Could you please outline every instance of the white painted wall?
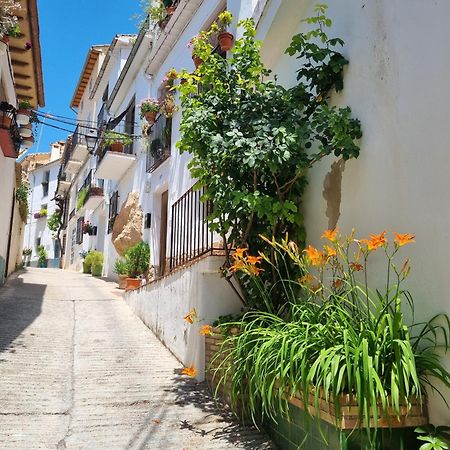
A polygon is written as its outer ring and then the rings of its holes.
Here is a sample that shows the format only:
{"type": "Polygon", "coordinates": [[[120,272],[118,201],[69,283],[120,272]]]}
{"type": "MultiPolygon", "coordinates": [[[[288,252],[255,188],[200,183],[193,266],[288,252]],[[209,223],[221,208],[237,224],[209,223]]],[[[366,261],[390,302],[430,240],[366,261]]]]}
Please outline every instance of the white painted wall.
{"type": "Polygon", "coordinates": [[[31,265],[36,266],[38,262],[37,240],[40,238],[40,242],[44,247],[47,252],[49,261],[48,267],[58,267],[58,261],[55,260],[55,240],[52,233],[47,226],[47,219],[54,213],[57,208],[54,198],[57,185],[57,179],[60,168],[60,160],[57,160],[37,168],[29,174],[29,181],[31,190],[29,196],[29,217],[25,228],[24,243],[24,247],[28,248],[32,248],[31,265]],[[49,172],[49,179],[48,194],[45,196],[42,183],[46,172],[49,172]],[[34,218],[34,214],[40,211],[43,205],[47,205],[47,217],[34,218]]]}
{"type": "Polygon", "coordinates": [[[194,364],[198,371],[197,379],[204,380],[204,337],[199,334],[200,326],[211,323],[219,316],[239,312],[242,305],[224,279],[218,276],[218,270],[223,261],[223,257],[209,256],[183,270],[177,271],[156,282],[148,284],[139,290],[132,291],[125,296],[125,300],[133,311],[156,335],[179,360],[186,366],[194,364]],[[199,320],[192,325],[187,323],[183,318],[194,308],[199,320]]]}

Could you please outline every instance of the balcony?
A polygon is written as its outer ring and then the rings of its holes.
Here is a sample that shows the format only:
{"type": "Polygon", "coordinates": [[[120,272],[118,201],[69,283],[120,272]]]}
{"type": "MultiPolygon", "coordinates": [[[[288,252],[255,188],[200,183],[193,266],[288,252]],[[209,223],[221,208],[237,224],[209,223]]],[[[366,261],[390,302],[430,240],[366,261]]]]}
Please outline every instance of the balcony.
{"type": "Polygon", "coordinates": [[[90,129],[89,128],[78,125],[74,133],[71,137],[67,142],[66,145],[64,162],[65,172],[73,174],[79,173],[78,172],[87,156],[88,156],[88,149],[85,136],[89,133],[90,129]]]}
{"type": "Polygon", "coordinates": [[[95,175],[97,179],[104,179],[116,181],[120,180],[135,162],[136,157],[133,153],[133,146],[127,146],[123,147],[122,151],[113,151],[112,146],[100,149],[100,152],[96,171],[95,175]]]}
{"type": "Polygon", "coordinates": [[[172,118],[166,118],[162,115],[160,115],[151,130],[149,139],[150,143],[147,155],[146,166],[147,172],[152,172],[158,168],[171,154],[172,118]]]}
{"type": "Polygon", "coordinates": [[[103,192],[103,180],[93,179],[93,170],[91,170],[85,180],[82,186],[78,192],[77,199],[77,213],[81,213],[86,210],[95,210],[102,203],[104,199],[103,192]]]}
{"type": "Polygon", "coordinates": [[[65,195],[68,191],[71,185],[71,181],[69,181],[66,172],[63,172],[63,167],[61,166],[58,176],[58,183],[56,191],[56,195],[60,195],[64,197],[65,195]]]}
{"type": "Polygon", "coordinates": [[[15,117],[15,110],[13,106],[5,102],[0,102],[0,147],[5,157],[12,158],[17,158],[21,144],[21,139],[15,117]]]}

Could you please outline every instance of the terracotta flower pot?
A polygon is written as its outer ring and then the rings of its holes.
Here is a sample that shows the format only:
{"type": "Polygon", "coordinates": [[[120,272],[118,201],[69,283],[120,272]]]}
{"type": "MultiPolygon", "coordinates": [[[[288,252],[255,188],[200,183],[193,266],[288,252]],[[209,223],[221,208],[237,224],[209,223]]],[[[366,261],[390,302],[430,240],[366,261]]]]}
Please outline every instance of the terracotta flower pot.
{"type": "Polygon", "coordinates": [[[141,286],[141,279],[137,278],[126,278],[126,285],[125,290],[127,291],[137,289],[141,286]]]}
{"type": "Polygon", "coordinates": [[[222,51],[229,51],[233,46],[234,37],[232,33],[226,32],[222,32],[218,35],[218,39],[220,47],[222,51]]]}
{"type": "Polygon", "coordinates": [[[121,289],[125,289],[127,284],[126,279],[127,279],[127,275],[118,274],[118,288],[121,289]]]}
{"type": "Polygon", "coordinates": [[[154,124],[156,120],[157,112],[147,112],[144,114],[146,121],[150,124],[154,124]]]}
{"type": "Polygon", "coordinates": [[[119,152],[119,153],[123,152],[123,148],[124,148],[123,144],[119,142],[118,142],[111,144],[110,149],[110,150],[114,152],[119,152]]]}
{"type": "Polygon", "coordinates": [[[172,15],[175,12],[176,8],[175,6],[169,6],[171,7],[167,7],[166,10],[166,11],[168,15],[172,15]]]}
{"type": "Polygon", "coordinates": [[[193,55],[192,58],[194,62],[196,70],[203,62],[203,61],[200,57],[196,56],[193,55]]]}
{"type": "Polygon", "coordinates": [[[1,128],[5,129],[9,129],[11,126],[12,119],[10,116],[4,115],[3,115],[1,119],[1,128]]]}
{"type": "Polygon", "coordinates": [[[20,109],[17,111],[16,120],[19,125],[26,125],[28,124],[30,120],[31,110],[29,109],[20,109]]]}

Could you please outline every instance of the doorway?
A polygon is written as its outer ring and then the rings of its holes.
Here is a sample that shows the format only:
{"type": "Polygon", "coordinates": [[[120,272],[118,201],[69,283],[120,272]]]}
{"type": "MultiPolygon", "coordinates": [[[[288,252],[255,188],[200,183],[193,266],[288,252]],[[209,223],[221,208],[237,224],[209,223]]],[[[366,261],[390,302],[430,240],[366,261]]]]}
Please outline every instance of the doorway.
{"type": "Polygon", "coordinates": [[[159,248],[159,276],[163,276],[165,272],[166,266],[166,258],[167,236],[167,230],[168,208],[168,189],[161,194],[161,207],[160,214],[161,220],[160,225],[159,248]]]}

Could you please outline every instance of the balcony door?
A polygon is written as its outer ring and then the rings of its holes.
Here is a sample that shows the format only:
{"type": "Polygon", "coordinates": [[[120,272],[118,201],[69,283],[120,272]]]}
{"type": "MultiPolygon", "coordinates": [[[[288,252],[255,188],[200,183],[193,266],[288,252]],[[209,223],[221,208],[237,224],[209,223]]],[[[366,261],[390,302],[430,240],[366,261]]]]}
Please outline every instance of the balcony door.
{"type": "Polygon", "coordinates": [[[161,207],[160,214],[161,220],[160,225],[159,248],[160,249],[159,256],[159,275],[162,276],[164,275],[166,266],[166,258],[167,236],[167,230],[168,208],[168,192],[166,189],[161,195],[161,207]]]}

